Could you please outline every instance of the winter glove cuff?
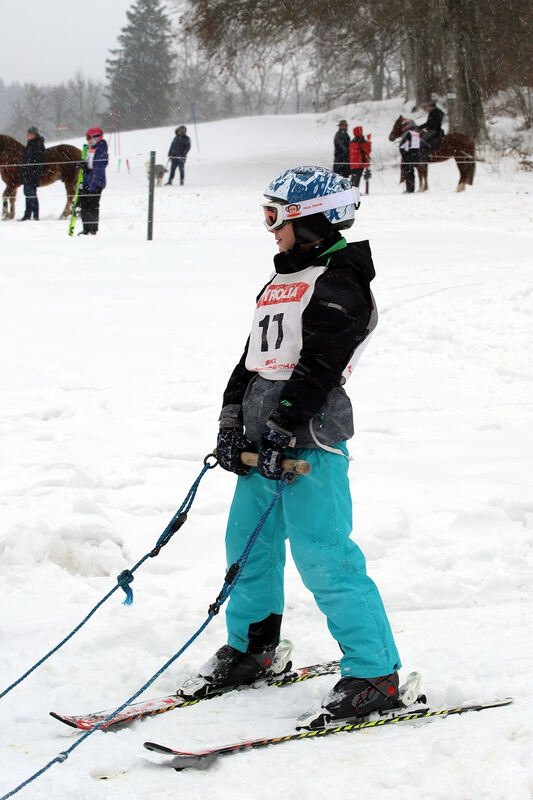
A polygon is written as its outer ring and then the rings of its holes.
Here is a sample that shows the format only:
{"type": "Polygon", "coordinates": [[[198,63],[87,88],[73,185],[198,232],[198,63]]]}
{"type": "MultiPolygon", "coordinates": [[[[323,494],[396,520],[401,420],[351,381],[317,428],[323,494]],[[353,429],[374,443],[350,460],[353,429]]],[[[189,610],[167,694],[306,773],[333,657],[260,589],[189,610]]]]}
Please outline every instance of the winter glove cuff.
{"type": "Polygon", "coordinates": [[[238,427],[243,428],[242,420],[242,406],[238,404],[228,404],[222,408],[219,418],[219,428],[225,428],[238,427]]]}
{"type": "Polygon", "coordinates": [[[284,447],[294,447],[296,444],[296,438],[289,428],[290,422],[284,414],[275,409],[270,415],[266,422],[263,434],[263,438],[274,443],[278,443],[284,447]]]}
{"type": "Polygon", "coordinates": [[[266,423],[262,436],[262,441],[276,445],[284,449],[287,447],[294,447],[296,443],[296,437],[289,431],[276,424],[276,423],[269,419],[266,423]]]}

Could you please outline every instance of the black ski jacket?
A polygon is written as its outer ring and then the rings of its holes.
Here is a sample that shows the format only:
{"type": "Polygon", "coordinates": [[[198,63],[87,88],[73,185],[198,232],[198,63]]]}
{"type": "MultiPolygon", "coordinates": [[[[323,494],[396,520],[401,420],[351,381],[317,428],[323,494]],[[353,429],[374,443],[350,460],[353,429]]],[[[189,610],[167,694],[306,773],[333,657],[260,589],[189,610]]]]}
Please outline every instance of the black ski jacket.
{"type": "Polygon", "coordinates": [[[19,167],[19,177],[22,183],[26,185],[39,185],[41,178],[45,156],[44,138],[39,135],[32,139],[28,140],[27,145],[25,146],[22,158],[22,166],[19,167]]]}
{"type": "MultiPolygon", "coordinates": [[[[259,442],[267,419],[275,410],[278,423],[296,435],[296,447],[318,447],[308,427],[311,419],[314,433],[322,444],[328,445],[348,439],[354,434],[351,403],[343,387],[343,372],[355,350],[368,335],[371,315],[376,313],[369,284],[375,275],[370,248],[368,241],[347,244],[344,248],[322,256],[336,241],[345,241],[335,232],[333,238],[306,252],[297,249],[277,254],[274,258],[275,272],[285,274],[297,272],[309,266],[327,266],[325,272],[317,279],[312,297],[302,316],[302,347],[298,363],[287,380],[267,380],[257,373],[246,369],[247,343],[243,355],[233,371],[223,396],[223,417],[237,417],[244,425],[246,434],[252,442],[259,442]]],[[[267,288],[268,283],[260,293],[257,300],[267,288]]]]}
{"type": "Polygon", "coordinates": [[[426,122],[418,126],[420,130],[437,131],[441,131],[442,121],[444,116],[444,112],[440,108],[434,107],[429,113],[426,122]]]}
{"type": "Polygon", "coordinates": [[[191,146],[190,137],[185,134],[175,135],[168,152],[168,157],[173,158],[181,158],[185,160],[191,146]]]}

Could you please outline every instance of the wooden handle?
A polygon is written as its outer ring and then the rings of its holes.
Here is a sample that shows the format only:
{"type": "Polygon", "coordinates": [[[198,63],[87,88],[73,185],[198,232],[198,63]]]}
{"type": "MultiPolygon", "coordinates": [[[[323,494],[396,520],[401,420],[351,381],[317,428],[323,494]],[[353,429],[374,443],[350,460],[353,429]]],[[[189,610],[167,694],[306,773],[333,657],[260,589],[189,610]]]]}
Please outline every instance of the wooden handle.
{"type": "MultiPolygon", "coordinates": [[[[282,467],[284,471],[292,472],[296,474],[303,475],[309,474],[312,468],[311,464],[303,460],[295,459],[286,459],[288,458],[282,460],[282,467]]],[[[248,452],[243,452],[241,455],[241,461],[246,465],[255,467],[257,466],[258,456],[256,453],[248,452]]]]}

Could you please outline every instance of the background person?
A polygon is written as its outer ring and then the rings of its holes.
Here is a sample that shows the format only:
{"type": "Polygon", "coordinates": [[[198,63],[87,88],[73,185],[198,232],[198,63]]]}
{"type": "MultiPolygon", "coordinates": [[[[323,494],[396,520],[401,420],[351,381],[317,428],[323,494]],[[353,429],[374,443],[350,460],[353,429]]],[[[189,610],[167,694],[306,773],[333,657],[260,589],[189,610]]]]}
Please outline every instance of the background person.
{"type": "Polygon", "coordinates": [[[442,121],[445,114],[437,105],[435,100],[430,100],[427,105],[428,115],[427,120],[418,127],[420,131],[424,131],[423,138],[424,144],[431,150],[438,149],[444,136],[444,132],[442,129],[442,121]]]}
{"type": "Polygon", "coordinates": [[[165,185],[172,185],[176,170],[178,167],[180,176],[180,185],[184,184],[185,171],[184,168],[186,158],[191,146],[190,138],[186,134],[186,126],[182,125],[175,129],[175,135],[168,152],[168,156],[171,161],[171,165],[169,178],[165,185]]]}
{"type": "Polygon", "coordinates": [[[45,150],[44,139],[39,133],[37,127],[31,125],[26,133],[27,143],[23,152],[21,166],[19,166],[19,177],[23,185],[23,189],[26,201],[24,214],[19,221],[31,220],[32,216],[34,220],[39,220],[39,204],[37,194],[37,187],[39,186],[45,160],[45,150]]]}
{"type": "Polygon", "coordinates": [[[349,152],[350,138],[347,132],[348,125],[346,120],[343,119],[338,122],[338,129],[334,137],[334,158],[333,171],[344,177],[349,177],[350,173],[350,163],[349,152]]]}
{"type": "Polygon", "coordinates": [[[84,171],[84,177],[80,189],[79,200],[83,229],[79,235],[96,235],[99,224],[99,211],[101,194],[106,185],[106,177],[105,173],[108,162],[108,151],[107,144],[103,138],[103,130],[98,127],[92,127],[87,130],[86,135],[88,146],[86,160],[83,167],[84,171]]]}
{"type": "Polygon", "coordinates": [[[362,126],[357,126],[352,129],[354,135],[349,145],[350,179],[353,186],[359,187],[360,182],[364,169],[368,167],[369,163],[370,143],[364,136],[362,126]]]}
{"type": "Polygon", "coordinates": [[[420,161],[420,135],[413,120],[405,120],[402,125],[404,132],[399,143],[399,147],[402,160],[402,176],[405,180],[406,186],[406,193],[413,193],[415,190],[415,164],[420,161]]]}

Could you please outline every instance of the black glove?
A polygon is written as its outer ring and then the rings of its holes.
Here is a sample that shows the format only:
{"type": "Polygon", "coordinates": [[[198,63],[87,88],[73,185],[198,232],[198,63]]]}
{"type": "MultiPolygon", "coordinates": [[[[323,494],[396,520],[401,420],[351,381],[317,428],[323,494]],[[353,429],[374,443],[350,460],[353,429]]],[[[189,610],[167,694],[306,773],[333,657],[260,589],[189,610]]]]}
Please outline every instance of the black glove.
{"type": "Polygon", "coordinates": [[[225,427],[225,421],[221,419],[221,426],[217,438],[217,443],[216,454],[218,462],[223,469],[241,476],[247,476],[250,468],[242,463],[240,459],[241,452],[252,450],[252,445],[245,436],[242,427],[236,422],[229,427],[225,427]]]}
{"type": "Polygon", "coordinates": [[[277,423],[275,414],[273,414],[266,423],[261,440],[261,446],[259,451],[257,468],[259,473],[264,477],[271,480],[280,480],[282,476],[283,470],[281,464],[286,448],[292,445],[294,441],[293,434],[283,428],[277,423]]]}

